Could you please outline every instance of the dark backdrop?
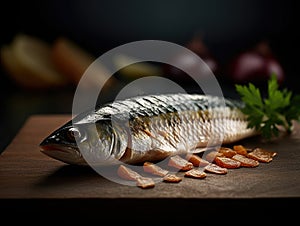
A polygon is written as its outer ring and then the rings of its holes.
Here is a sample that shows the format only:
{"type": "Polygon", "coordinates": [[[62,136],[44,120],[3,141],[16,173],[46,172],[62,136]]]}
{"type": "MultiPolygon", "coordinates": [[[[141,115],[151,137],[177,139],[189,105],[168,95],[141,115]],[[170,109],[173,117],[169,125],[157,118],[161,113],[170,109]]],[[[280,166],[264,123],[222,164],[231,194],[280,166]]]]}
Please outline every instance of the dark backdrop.
{"type": "Polygon", "coordinates": [[[226,60],[242,48],[250,46],[261,39],[269,39],[275,53],[285,65],[286,70],[298,70],[291,62],[299,49],[299,30],[299,9],[297,1],[275,1],[257,0],[245,1],[235,0],[219,1],[215,0],[207,1],[180,1],[176,0],[170,1],[100,1],[93,0],[81,1],[11,1],[3,1],[1,8],[1,44],[9,42],[17,31],[36,35],[50,41],[60,35],[64,35],[74,40],[97,55],[114,47],[127,42],[146,39],[154,39],[170,41],[182,44],[189,40],[196,33],[202,33],[205,42],[214,54],[222,61],[226,60]]]}

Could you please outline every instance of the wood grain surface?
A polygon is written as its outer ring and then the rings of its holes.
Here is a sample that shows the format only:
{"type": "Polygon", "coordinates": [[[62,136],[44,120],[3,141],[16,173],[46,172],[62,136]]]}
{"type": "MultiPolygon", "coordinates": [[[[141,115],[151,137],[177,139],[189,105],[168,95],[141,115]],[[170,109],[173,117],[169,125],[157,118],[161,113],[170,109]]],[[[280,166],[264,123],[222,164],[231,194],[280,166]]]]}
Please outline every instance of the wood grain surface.
{"type": "Polygon", "coordinates": [[[179,184],[172,184],[161,182],[157,183],[153,189],[142,189],[138,187],[124,185],[108,180],[89,167],[72,166],[53,159],[40,152],[38,144],[51,132],[69,120],[71,115],[33,115],[26,122],[15,138],[0,157],[0,198],[4,199],[27,198],[269,198],[300,197],[300,135],[298,127],[293,134],[268,143],[261,142],[258,137],[239,142],[249,147],[263,147],[279,154],[269,163],[261,163],[257,168],[248,168],[230,169],[227,175],[217,175],[208,173],[206,178],[201,180],[190,178],[184,178],[179,184]]]}
{"type": "MultiPolygon", "coordinates": [[[[0,207],[1,221],[13,223],[62,223],[86,225],[104,222],[122,223],[127,222],[140,224],[141,222],[165,224],[192,223],[221,223],[227,222],[240,224],[247,222],[266,224],[281,222],[292,223],[298,220],[297,207],[300,196],[300,132],[298,123],[294,133],[290,136],[284,136],[267,144],[257,138],[247,139],[239,143],[251,147],[262,147],[278,153],[272,162],[259,165],[255,168],[248,168],[230,169],[226,175],[207,174],[205,179],[184,178],[180,183],[174,184],[160,182],[150,189],[142,189],[138,187],[119,184],[105,178],[89,167],[72,166],[53,159],[41,153],[39,149],[39,144],[50,132],[59,127],[70,119],[70,115],[32,115],[26,122],[12,142],[0,156],[0,207]],[[237,221],[240,217],[244,222],[237,221]]],[[[178,176],[184,176],[179,171],[178,176]]]]}

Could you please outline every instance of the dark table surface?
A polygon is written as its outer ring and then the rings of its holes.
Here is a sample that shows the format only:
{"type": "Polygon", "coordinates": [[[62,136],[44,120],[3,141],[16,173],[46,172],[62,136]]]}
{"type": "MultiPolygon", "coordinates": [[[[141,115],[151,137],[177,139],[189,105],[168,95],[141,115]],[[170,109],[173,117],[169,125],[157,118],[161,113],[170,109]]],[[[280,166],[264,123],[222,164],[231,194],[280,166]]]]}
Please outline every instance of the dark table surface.
{"type": "MultiPolygon", "coordinates": [[[[269,143],[262,142],[259,137],[249,138],[238,143],[250,148],[261,147],[278,153],[270,163],[260,163],[259,167],[251,168],[232,169],[225,175],[207,174],[206,178],[199,180],[185,177],[179,184],[172,184],[160,182],[150,189],[143,189],[116,183],[105,178],[88,167],[72,166],[50,158],[40,152],[38,146],[39,142],[53,130],[69,120],[71,116],[67,114],[41,115],[31,115],[13,140],[2,154],[0,160],[0,188],[1,210],[4,214],[3,219],[13,213],[29,221],[35,220],[40,221],[47,218],[51,223],[56,221],[81,223],[97,222],[100,212],[102,221],[117,213],[120,218],[114,220],[118,222],[128,218],[128,214],[133,214],[135,220],[150,219],[154,222],[158,221],[166,223],[175,222],[187,222],[187,220],[206,222],[218,222],[232,214],[231,218],[238,216],[250,217],[254,221],[270,223],[280,220],[291,222],[295,219],[297,210],[294,206],[299,202],[300,192],[300,170],[299,166],[300,158],[300,128],[298,123],[294,132],[291,136],[284,136],[269,143]],[[171,218],[157,219],[160,214],[171,218]],[[74,212],[79,214],[75,216],[65,215],[74,212]],[[221,218],[214,219],[217,216],[221,218]]],[[[183,176],[181,171],[178,176],[183,176]]],[[[7,218],[12,221],[15,219],[7,218]]]]}

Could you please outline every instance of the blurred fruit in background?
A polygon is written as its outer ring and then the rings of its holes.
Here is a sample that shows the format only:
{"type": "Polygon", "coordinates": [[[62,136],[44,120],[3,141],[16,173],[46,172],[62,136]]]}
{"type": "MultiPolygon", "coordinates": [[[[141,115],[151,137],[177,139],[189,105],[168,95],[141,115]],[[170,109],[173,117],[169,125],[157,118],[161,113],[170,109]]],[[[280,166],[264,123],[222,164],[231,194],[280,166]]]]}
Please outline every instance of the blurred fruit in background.
{"type": "Polygon", "coordinates": [[[103,65],[91,54],[74,42],[69,39],[65,37],[58,37],[54,42],[52,48],[51,55],[51,59],[55,65],[58,70],[75,86],[76,86],[80,83],[81,88],[90,89],[99,89],[104,87],[107,88],[112,86],[118,83],[118,82],[111,74],[104,65],[103,65]],[[84,79],[81,78],[85,75],[84,79]]]}
{"type": "Polygon", "coordinates": [[[207,65],[214,74],[217,73],[219,67],[216,59],[204,43],[202,37],[199,35],[195,35],[186,45],[186,47],[198,55],[207,65]]]}
{"type": "MultiPolygon", "coordinates": [[[[64,37],[56,38],[53,43],[48,43],[36,37],[24,34],[17,34],[9,45],[2,46],[1,51],[1,60],[3,68],[6,70],[8,76],[19,86],[28,90],[35,90],[72,87],[76,87],[89,66],[96,60],[96,58],[72,41],[64,37]]],[[[104,66],[98,63],[88,72],[90,73],[82,83],[81,87],[90,88],[95,88],[107,86],[110,86],[117,83],[117,80],[111,77],[110,73],[106,70],[104,66]]]]}
{"type": "Polygon", "coordinates": [[[245,51],[241,52],[234,57],[228,66],[228,73],[227,75],[229,79],[235,83],[246,83],[250,82],[258,84],[267,82],[266,81],[270,78],[272,74],[275,74],[279,83],[281,83],[285,80],[285,76],[284,71],[280,63],[273,53],[268,42],[266,41],[260,41],[257,45],[250,49],[245,51]]]}
{"type": "Polygon", "coordinates": [[[68,78],[73,84],[77,85],[85,71],[88,67],[95,59],[95,57],[88,53],[70,40],[64,37],[58,37],[54,42],[52,46],[51,56],[51,60],[52,60],[56,68],[68,78]]]}
{"type": "Polygon", "coordinates": [[[51,87],[60,87],[65,86],[68,82],[67,78],[60,72],[56,68],[54,64],[51,60],[51,45],[37,38],[23,34],[19,34],[14,37],[13,42],[8,45],[2,46],[1,51],[1,61],[4,68],[8,73],[8,74],[13,81],[20,86],[29,89],[43,89],[51,87]]]}
{"type": "Polygon", "coordinates": [[[131,57],[126,55],[120,54],[119,55],[115,55],[113,60],[116,67],[121,69],[118,72],[118,76],[121,80],[126,81],[131,81],[142,77],[149,76],[161,76],[162,74],[162,68],[154,63],[155,62],[144,62],[146,61],[141,62],[140,63],[138,59],[134,59],[131,57]]]}
{"type": "Polygon", "coordinates": [[[228,78],[231,83],[265,83],[273,73],[281,84],[285,79],[285,74],[281,65],[273,53],[268,42],[263,40],[252,48],[239,52],[224,68],[219,67],[218,62],[203,41],[201,35],[196,35],[189,40],[184,46],[202,59],[204,63],[199,65],[199,61],[192,54],[180,53],[171,59],[172,65],[162,64],[155,62],[139,62],[139,60],[126,55],[116,55],[112,60],[115,67],[120,68],[118,72],[113,75],[108,71],[106,67],[99,62],[95,65],[96,58],[73,41],[65,37],[59,37],[55,39],[53,43],[48,43],[36,37],[23,34],[17,34],[10,44],[2,46],[1,51],[1,59],[3,67],[7,72],[8,76],[18,85],[27,89],[36,90],[54,88],[75,87],[81,82],[82,87],[99,89],[99,87],[104,88],[109,92],[111,87],[117,87],[120,83],[132,81],[139,78],[147,76],[163,76],[181,84],[186,84],[191,87],[194,82],[190,76],[177,67],[187,68],[190,72],[194,71],[200,79],[205,79],[209,71],[221,78],[228,78]],[[86,74],[88,68],[88,76],[81,80],[82,76],[86,74]]]}
{"type": "Polygon", "coordinates": [[[196,35],[183,46],[190,50],[202,59],[205,64],[199,65],[198,64],[199,61],[193,55],[184,53],[179,54],[175,56],[172,60],[172,65],[165,65],[165,72],[168,77],[173,78],[177,81],[184,82],[190,82],[191,77],[181,70],[175,66],[187,68],[188,69],[197,72],[199,78],[205,78],[206,73],[209,69],[213,74],[217,73],[218,69],[218,64],[216,60],[213,55],[207,47],[203,41],[202,37],[200,35],[196,35]],[[198,72],[205,72],[202,74],[198,72]]]}

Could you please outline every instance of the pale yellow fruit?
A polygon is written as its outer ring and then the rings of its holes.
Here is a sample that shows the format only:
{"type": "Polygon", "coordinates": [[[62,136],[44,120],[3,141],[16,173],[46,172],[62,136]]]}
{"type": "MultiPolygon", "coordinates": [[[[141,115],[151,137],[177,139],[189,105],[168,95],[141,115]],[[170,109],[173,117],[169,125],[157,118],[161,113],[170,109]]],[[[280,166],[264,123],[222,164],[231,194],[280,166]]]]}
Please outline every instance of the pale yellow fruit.
{"type": "Polygon", "coordinates": [[[53,63],[51,59],[51,46],[47,43],[37,38],[27,35],[21,34],[17,34],[10,45],[4,46],[1,49],[1,55],[2,63],[4,67],[15,82],[20,85],[27,88],[43,88],[58,87],[66,85],[68,81],[62,73],[58,72],[53,63]]]}
{"type": "Polygon", "coordinates": [[[131,57],[124,55],[115,55],[114,61],[115,65],[119,68],[121,68],[120,71],[121,76],[125,78],[130,80],[132,79],[136,79],[147,76],[157,76],[162,74],[162,69],[159,67],[155,65],[148,62],[144,62],[134,63],[138,60],[131,57]]]}

